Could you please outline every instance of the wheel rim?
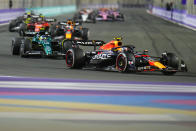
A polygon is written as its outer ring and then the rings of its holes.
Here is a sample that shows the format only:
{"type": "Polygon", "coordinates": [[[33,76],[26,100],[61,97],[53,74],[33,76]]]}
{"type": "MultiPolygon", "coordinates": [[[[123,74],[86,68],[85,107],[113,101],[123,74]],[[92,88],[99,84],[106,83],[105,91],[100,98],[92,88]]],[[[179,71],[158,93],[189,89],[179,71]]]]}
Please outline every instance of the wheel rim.
{"type": "Polygon", "coordinates": [[[72,67],[74,62],[74,57],[72,51],[67,51],[66,56],[66,63],[68,67],[72,67]]]}
{"type": "Polygon", "coordinates": [[[125,71],[127,65],[126,60],[126,59],[122,54],[120,55],[119,55],[117,59],[116,66],[119,71],[125,71]]]}

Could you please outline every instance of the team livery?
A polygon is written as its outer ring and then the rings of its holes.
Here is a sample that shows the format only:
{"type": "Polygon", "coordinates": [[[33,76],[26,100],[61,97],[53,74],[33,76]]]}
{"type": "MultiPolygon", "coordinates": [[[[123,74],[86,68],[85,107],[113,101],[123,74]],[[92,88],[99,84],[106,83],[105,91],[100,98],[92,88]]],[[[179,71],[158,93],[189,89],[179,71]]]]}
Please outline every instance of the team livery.
{"type": "Polygon", "coordinates": [[[80,22],[76,22],[71,20],[67,20],[69,21],[60,22],[57,24],[52,26],[50,30],[52,36],[58,38],[62,39],[77,40],[88,40],[88,28],[84,28],[82,27],[80,22]]]}
{"type": "Polygon", "coordinates": [[[19,30],[18,31],[20,36],[30,36],[30,35],[34,36],[37,32],[42,31],[46,31],[48,32],[51,25],[55,23],[56,19],[49,18],[45,18],[42,16],[33,16],[30,22],[26,23],[22,23],[20,26],[19,30]]]}
{"type": "Polygon", "coordinates": [[[76,21],[84,22],[89,23],[96,23],[96,12],[92,9],[90,9],[86,8],[88,9],[83,9],[79,11],[79,12],[74,15],[73,19],[76,21]]]}
{"type": "Polygon", "coordinates": [[[15,38],[12,40],[11,51],[12,51],[12,55],[19,55],[22,57],[26,57],[34,55],[44,57],[51,57],[64,56],[64,54],[61,42],[57,40],[53,40],[51,36],[46,32],[39,32],[33,37],[27,37],[25,38],[21,37],[15,38]]]}
{"type": "Polygon", "coordinates": [[[166,53],[168,52],[162,53],[162,57],[155,57],[148,55],[147,50],[145,50],[142,52],[138,52],[133,49],[136,48],[132,45],[127,46],[123,46],[122,43],[121,38],[115,38],[115,39],[105,44],[104,43],[103,41],[73,41],[70,43],[66,43],[68,44],[72,44],[71,48],[66,51],[66,65],[71,68],[79,68],[88,67],[102,69],[107,69],[116,70],[120,72],[133,72],[154,71],[160,71],[164,74],[166,75],[170,75],[174,74],[179,71],[187,71],[187,68],[183,60],[180,61],[179,59],[175,54],[171,53],[166,53]],[[95,49],[94,51],[90,51],[84,52],[80,47],[80,45],[91,46],[100,46],[99,49],[95,49]]]}

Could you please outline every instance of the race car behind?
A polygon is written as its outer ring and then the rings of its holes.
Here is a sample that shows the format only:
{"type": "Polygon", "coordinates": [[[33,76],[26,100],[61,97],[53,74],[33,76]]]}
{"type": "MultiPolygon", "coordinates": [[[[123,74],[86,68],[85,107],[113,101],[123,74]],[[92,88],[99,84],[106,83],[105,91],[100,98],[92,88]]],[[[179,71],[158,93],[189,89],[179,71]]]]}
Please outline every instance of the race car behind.
{"type": "Polygon", "coordinates": [[[63,40],[63,39],[76,40],[88,40],[89,32],[88,28],[82,27],[80,22],[75,22],[75,21],[68,19],[70,20],[59,22],[58,24],[51,26],[50,31],[50,32],[53,37],[59,38],[63,40]]]}
{"type": "Polygon", "coordinates": [[[46,32],[39,32],[33,37],[25,37],[27,38],[22,37],[18,37],[13,39],[12,42],[11,47],[11,51],[12,55],[19,55],[22,57],[36,56],[47,57],[53,57],[64,56],[64,54],[61,42],[56,40],[53,40],[51,36],[46,32]]]}
{"type": "Polygon", "coordinates": [[[21,24],[19,29],[18,30],[20,36],[30,36],[30,35],[34,36],[37,32],[41,31],[45,31],[48,32],[51,25],[55,23],[56,21],[57,20],[52,18],[48,18],[37,16],[33,16],[30,22],[26,23],[23,23],[21,24]]]}
{"type": "Polygon", "coordinates": [[[96,12],[92,9],[83,9],[81,10],[77,13],[74,15],[73,20],[76,21],[84,22],[89,23],[96,23],[96,12]]]}

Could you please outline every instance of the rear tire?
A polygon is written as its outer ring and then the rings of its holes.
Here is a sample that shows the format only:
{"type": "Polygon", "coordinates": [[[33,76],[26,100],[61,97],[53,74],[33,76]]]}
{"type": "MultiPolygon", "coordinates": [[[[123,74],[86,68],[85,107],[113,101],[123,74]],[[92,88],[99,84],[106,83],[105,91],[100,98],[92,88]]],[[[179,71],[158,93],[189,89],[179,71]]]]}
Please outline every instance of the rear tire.
{"type": "Polygon", "coordinates": [[[124,22],[125,20],[124,16],[125,15],[121,14],[122,21],[124,22]]]}
{"type": "Polygon", "coordinates": [[[117,56],[116,61],[116,69],[120,72],[124,73],[129,72],[136,72],[135,65],[135,58],[133,54],[128,53],[124,52],[126,53],[121,53],[117,56]],[[127,63],[130,61],[133,63],[131,65],[127,63]]]}
{"type": "Polygon", "coordinates": [[[83,40],[88,40],[88,29],[87,28],[83,28],[82,31],[82,36],[83,40]]]}
{"type": "Polygon", "coordinates": [[[25,31],[27,28],[27,27],[25,23],[21,23],[19,31],[19,35],[24,37],[25,35],[25,31]]]}
{"type": "Polygon", "coordinates": [[[66,57],[65,59],[67,67],[75,69],[81,69],[84,65],[84,54],[82,49],[78,48],[71,48],[73,49],[69,49],[66,53],[66,57]]]}
{"type": "Polygon", "coordinates": [[[20,38],[15,38],[12,40],[11,47],[11,54],[14,55],[19,55],[20,53],[20,46],[22,42],[23,38],[22,38],[18,37],[20,38]]]}
{"type": "Polygon", "coordinates": [[[92,21],[92,23],[96,23],[96,17],[93,12],[90,16],[90,18],[92,21]]]}
{"type": "Polygon", "coordinates": [[[14,28],[17,24],[15,20],[12,20],[9,24],[9,30],[10,32],[14,32],[15,31],[11,29],[14,28]]]}
{"type": "Polygon", "coordinates": [[[72,49],[72,45],[73,45],[72,41],[68,40],[64,40],[62,44],[63,48],[62,46],[63,50],[63,51],[66,55],[66,52],[70,49],[72,49]]]}
{"type": "Polygon", "coordinates": [[[55,37],[56,35],[56,28],[57,24],[52,25],[49,29],[49,31],[52,37],[55,37]]]}

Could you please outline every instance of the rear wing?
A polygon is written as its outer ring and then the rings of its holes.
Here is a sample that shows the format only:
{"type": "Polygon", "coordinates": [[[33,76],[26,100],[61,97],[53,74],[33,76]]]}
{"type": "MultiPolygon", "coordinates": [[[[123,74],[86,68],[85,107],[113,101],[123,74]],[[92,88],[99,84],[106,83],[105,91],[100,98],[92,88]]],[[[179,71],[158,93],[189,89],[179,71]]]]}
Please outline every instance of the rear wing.
{"type": "Polygon", "coordinates": [[[88,40],[86,41],[82,40],[78,40],[74,42],[76,43],[76,44],[84,46],[101,46],[105,44],[105,42],[100,40],[88,40]]]}
{"type": "MultiPolygon", "coordinates": [[[[74,22],[75,26],[81,25],[83,23],[79,21],[76,22],[74,22]]],[[[65,25],[66,27],[67,23],[68,22],[59,22],[60,25],[65,25]]]]}

